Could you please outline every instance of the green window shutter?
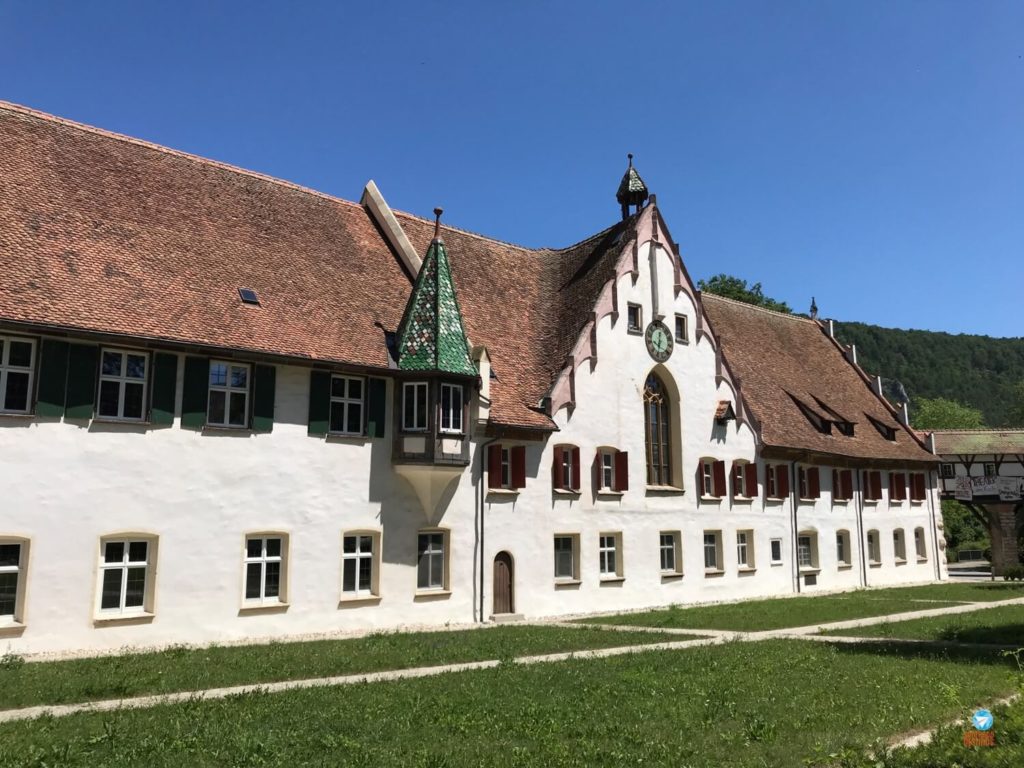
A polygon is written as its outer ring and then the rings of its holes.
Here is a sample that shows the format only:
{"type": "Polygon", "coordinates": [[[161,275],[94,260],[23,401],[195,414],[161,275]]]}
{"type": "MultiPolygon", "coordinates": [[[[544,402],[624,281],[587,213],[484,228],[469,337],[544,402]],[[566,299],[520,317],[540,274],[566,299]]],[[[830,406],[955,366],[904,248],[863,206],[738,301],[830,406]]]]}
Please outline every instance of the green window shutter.
{"type": "Polygon", "coordinates": [[[204,357],[194,357],[188,356],[185,360],[183,390],[181,426],[186,429],[201,429],[206,425],[209,375],[209,359],[204,357]]]}
{"type": "Polygon", "coordinates": [[[371,438],[384,437],[386,426],[386,399],[387,383],[385,379],[377,378],[368,378],[367,415],[368,413],[367,433],[371,438]]]}
{"type": "Polygon", "coordinates": [[[154,355],[152,369],[152,396],[150,416],[151,423],[157,425],[168,425],[173,424],[175,405],[178,355],[158,352],[154,355]]]}
{"type": "Polygon", "coordinates": [[[262,365],[255,365],[253,380],[253,403],[252,430],[259,432],[271,432],[273,428],[275,401],[276,379],[276,366],[262,365]]]}
{"type": "Polygon", "coordinates": [[[310,376],[310,387],[308,411],[308,435],[325,436],[329,430],[330,408],[330,396],[331,376],[329,372],[313,370],[310,376]]]}
{"type": "Polygon", "coordinates": [[[43,339],[41,344],[37,403],[36,414],[43,417],[60,418],[64,412],[67,377],[69,343],[51,339],[43,339]]]}
{"type": "Polygon", "coordinates": [[[69,344],[66,400],[64,414],[66,419],[87,420],[93,418],[95,406],[97,371],[99,349],[96,345],[69,344]]]}

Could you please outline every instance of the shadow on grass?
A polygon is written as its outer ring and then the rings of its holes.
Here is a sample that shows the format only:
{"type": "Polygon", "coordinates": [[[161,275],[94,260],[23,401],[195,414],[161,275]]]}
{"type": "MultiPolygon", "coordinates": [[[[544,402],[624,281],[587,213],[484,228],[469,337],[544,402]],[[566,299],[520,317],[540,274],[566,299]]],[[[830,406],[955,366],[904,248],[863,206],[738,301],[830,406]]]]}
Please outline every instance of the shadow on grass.
{"type": "Polygon", "coordinates": [[[951,626],[941,631],[938,635],[938,640],[963,643],[983,643],[1013,645],[1024,648],[1024,623],[1017,622],[991,626],[978,626],[974,627],[958,625],[951,626]]]}
{"type": "MultiPolygon", "coordinates": [[[[864,643],[839,643],[832,645],[839,653],[861,656],[885,656],[907,660],[934,660],[986,664],[1005,667],[1009,670],[1017,671],[1017,663],[1012,657],[997,649],[986,649],[951,646],[937,647],[915,642],[900,643],[886,638],[864,638],[864,643]]],[[[1018,641],[1007,644],[1024,647],[1024,638],[1018,638],[1018,641]]]]}

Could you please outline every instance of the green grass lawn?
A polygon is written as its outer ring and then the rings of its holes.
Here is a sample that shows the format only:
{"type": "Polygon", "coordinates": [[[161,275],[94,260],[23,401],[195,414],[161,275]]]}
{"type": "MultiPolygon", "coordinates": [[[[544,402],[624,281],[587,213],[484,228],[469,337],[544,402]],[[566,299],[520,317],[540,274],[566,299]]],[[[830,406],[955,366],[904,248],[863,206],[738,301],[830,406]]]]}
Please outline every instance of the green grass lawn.
{"type": "Polygon", "coordinates": [[[391,682],[233,697],[217,701],[196,701],[141,710],[81,714],[0,725],[0,766],[146,766],[428,766],[435,768],[494,766],[666,766],[795,767],[831,763],[829,756],[846,748],[859,751],[876,739],[941,722],[958,714],[963,707],[1003,695],[1013,687],[1008,658],[891,646],[853,647],[792,640],[745,643],[527,666],[504,664],[498,668],[391,682]]]}
{"type": "Polygon", "coordinates": [[[871,626],[845,630],[836,630],[825,633],[834,635],[952,641],[975,643],[1015,644],[1024,647],[1024,604],[989,608],[968,613],[895,622],[888,622],[871,626]]]}
{"type": "Polygon", "coordinates": [[[578,629],[540,626],[505,626],[477,630],[374,634],[364,638],[245,646],[198,648],[175,647],[156,653],[138,653],[65,661],[24,663],[0,657],[0,709],[116,698],[248,684],[359,673],[578,650],[691,639],[674,635],[589,628],[578,629]]]}
{"type": "Polygon", "coordinates": [[[1024,597],[1024,586],[1013,583],[946,583],[934,585],[856,591],[838,594],[754,600],[718,605],[686,607],[678,606],[643,612],[578,620],[582,623],[591,623],[673,628],[755,631],[814,625],[846,620],[945,607],[963,602],[984,602],[1024,597]]]}

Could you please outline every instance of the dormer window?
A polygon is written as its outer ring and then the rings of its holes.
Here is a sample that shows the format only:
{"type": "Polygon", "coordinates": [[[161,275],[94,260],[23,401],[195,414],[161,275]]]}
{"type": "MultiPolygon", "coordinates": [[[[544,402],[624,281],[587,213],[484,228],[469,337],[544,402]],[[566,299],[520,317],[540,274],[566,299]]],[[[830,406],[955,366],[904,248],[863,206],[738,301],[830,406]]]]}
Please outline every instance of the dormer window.
{"type": "Polygon", "coordinates": [[[790,396],[794,403],[816,431],[829,436],[831,432],[832,421],[826,418],[806,404],[791,394],[790,396]]]}
{"type": "Polygon", "coordinates": [[[402,405],[403,421],[403,430],[407,432],[418,431],[427,431],[427,414],[428,386],[427,382],[405,382],[403,386],[403,401],[402,405]]]}
{"type": "Polygon", "coordinates": [[[866,414],[873,425],[884,438],[889,441],[895,442],[897,430],[895,426],[886,423],[870,415],[866,414]]]}

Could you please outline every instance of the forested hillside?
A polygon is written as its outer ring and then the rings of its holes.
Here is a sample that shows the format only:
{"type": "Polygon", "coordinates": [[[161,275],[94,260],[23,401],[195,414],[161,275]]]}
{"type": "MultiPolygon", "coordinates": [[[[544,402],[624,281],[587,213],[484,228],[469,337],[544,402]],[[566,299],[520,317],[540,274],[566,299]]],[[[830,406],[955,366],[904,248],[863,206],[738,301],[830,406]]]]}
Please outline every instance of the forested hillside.
{"type": "Polygon", "coordinates": [[[982,411],[987,426],[1024,426],[1012,423],[1020,417],[1013,411],[1019,408],[1024,371],[1024,338],[1005,338],[886,328],[855,322],[836,322],[836,335],[844,344],[856,344],[859,362],[868,372],[901,382],[911,399],[941,397],[971,406],[982,411]]]}

